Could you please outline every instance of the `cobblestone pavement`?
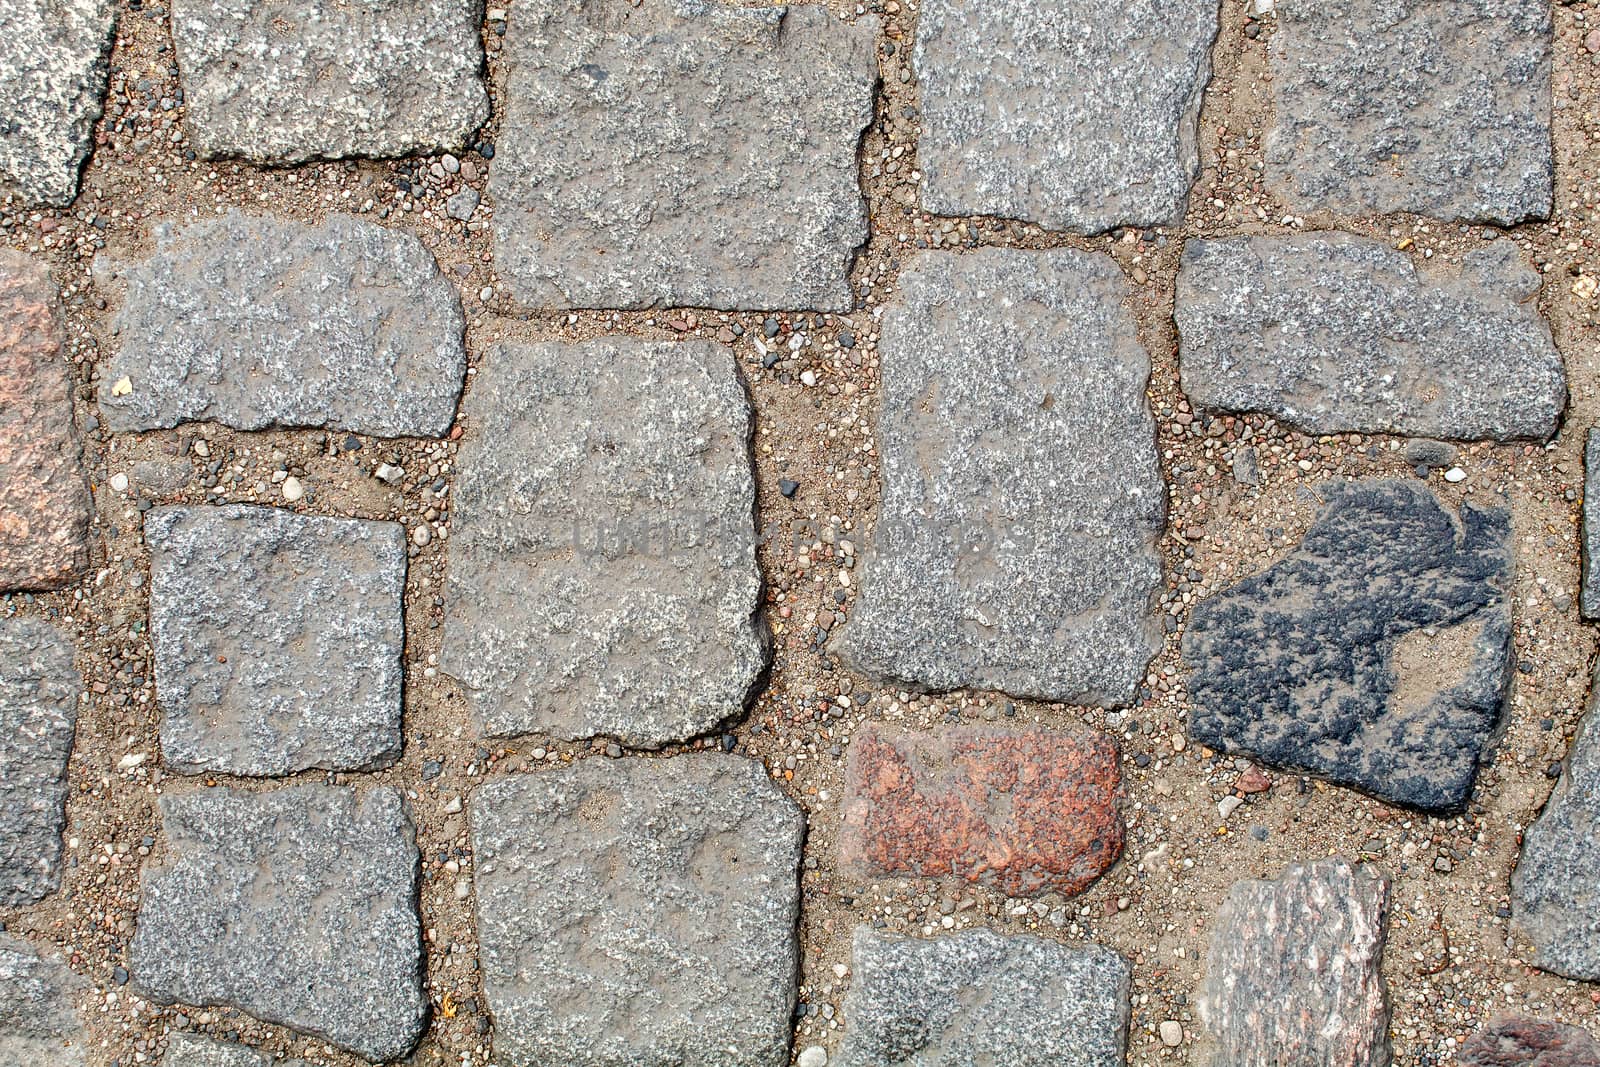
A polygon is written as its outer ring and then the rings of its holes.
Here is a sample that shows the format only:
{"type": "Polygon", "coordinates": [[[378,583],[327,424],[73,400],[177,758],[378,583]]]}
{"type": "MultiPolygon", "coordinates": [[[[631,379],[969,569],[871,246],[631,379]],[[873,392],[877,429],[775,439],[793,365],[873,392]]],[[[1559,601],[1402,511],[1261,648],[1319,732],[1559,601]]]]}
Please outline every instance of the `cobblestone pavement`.
{"type": "Polygon", "coordinates": [[[0,1067],[472,1067],[1270,1066],[1600,1067],[1600,719],[1593,683],[1600,543],[1600,0],[884,0],[770,7],[660,0],[385,0],[0,0],[0,1067]]]}

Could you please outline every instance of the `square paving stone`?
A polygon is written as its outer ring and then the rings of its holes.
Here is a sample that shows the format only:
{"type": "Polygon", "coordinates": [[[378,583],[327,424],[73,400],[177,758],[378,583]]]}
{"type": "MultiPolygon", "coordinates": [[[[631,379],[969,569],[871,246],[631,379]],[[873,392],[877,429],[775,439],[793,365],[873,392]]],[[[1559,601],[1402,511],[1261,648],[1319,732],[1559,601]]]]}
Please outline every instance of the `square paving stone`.
{"type": "Polygon", "coordinates": [[[1265,145],[1267,186],[1299,212],[1325,210],[1353,214],[1413,212],[1439,219],[1511,224],[1548,215],[1552,204],[1551,79],[1551,8],[1547,0],[1277,0],[1276,29],[1269,42],[1273,120],[1265,145]]]}
{"type": "Polygon", "coordinates": [[[422,988],[423,954],[417,904],[419,859],[412,826],[396,789],[372,788],[361,798],[353,788],[299,785],[256,794],[223,787],[194,794],[160,797],[163,849],[143,868],[141,905],[127,959],[135,990],[157,1003],[232,1007],[268,1022],[299,1030],[374,1061],[396,1060],[411,1052],[427,1025],[428,1003],[422,988]]]}
{"type": "Polygon", "coordinates": [[[1135,0],[1110,6],[1085,0],[1000,0],[927,0],[919,16],[913,62],[921,92],[922,130],[916,162],[922,171],[922,208],[939,216],[989,215],[1028,220],[1049,229],[1095,234],[1115,227],[1174,223],[1182,216],[1198,167],[1197,126],[1202,94],[1210,75],[1210,51],[1219,28],[1216,0],[1135,0]]]}
{"type": "Polygon", "coordinates": [[[396,523],[307,516],[272,507],[230,505],[152,508],[145,516],[145,538],[151,552],[151,627],[157,695],[162,709],[161,742],[165,763],[180,774],[210,771],[256,776],[282,775],[313,768],[345,771],[368,770],[390,764],[402,751],[403,607],[406,554],[404,529],[396,523]]]}
{"type": "Polygon", "coordinates": [[[494,207],[495,264],[519,300],[543,308],[686,306],[724,308],[850,310],[849,274],[856,250],[867,240],[866,211],[859,186],[858,145],[872,115],[877,73],[874,18],[843,24],[818,4],[759,7],[646,0],[523,0],[512,9],[507,30],[508,101],[488,186],[494,207]]]}
{"type": "Polygon", "coordinates": [[[610,734],[634,746],[653,747],[701,733],[740,713],[767,660],[766,628],[756,618],[762,583],[755,556],[754,484],[748,447],[751,415],[729,349],[710,343],[605,339],[582,343],[502,344],[489,350],[468,403],[471,429],[459,454],[441,666],[462,683],[484,729],[494,737],[536,732],[571,739],[610,734]]]}
{"type": "Polygon", "coordinates": [[[1123,1067],[1129,1016],[1130,965],[1120,954],[1093,944],[1074,949],[1030,935],[1002,936],[984,928],[920,940],[858,927],[854,933],[851,987],[844,1005],[845,1030],[838,1067],[969,1067],[987,1063],[1007,1067],[1123,1067]]]}
{"type": "Polygon", "coordinates": [[[174,0],[171,6],[172,36],[184,93],[185,125],[191,146],[204,157],[237,156],[273,164],[353,156],[392,157],[461,148],[489,116],[489,101],[482,75],[485,64],[479,29],[484,8],[475,0],[385,0],[381,3],[342,3],[335,0],[174,0]]]}
{"type": "Polygon", "coordinates": [[[1156,544],[1164,529],[1166,496],[1145,389],[1151,366],[1127,303],[1130,288],[1113,259],[1100,253],[987,249],[967,254],[929,253],[909,261],[881,326],[882,406],[878,432],[883,465],[881,511],[866,535],[857,606],[834,640],[837,648],[861,673],[939,690],[987,689],[1053,701],[1113,705],[1130,701],[1162,639],[1152,604],[1162,576],[1156,544]]]}
{"type": "Polygon", "coordinates": [[[0,248],[0,590],[56,588],[74,581],[89,565],[90,498],[82,462],[81,444],[73,420],[68,354],[64,350],[57,291],[43,262],[0,248]]]}
{"type": "Polygon", "coordinates": [[[73,644],[63,633],[37,618],[0,619],[0,905],[15,906],[35,903],[58,888],[66,818],[67,766],[74,737],[81,677],[75,668],[73,644]]]}
{"type": "Polygon", "coordinates": [[[0,934],[0,1067],[88,1067],[88,1035],[75,1008],[75,1002],[89,991],[89,982],[57,960],[40,955],[30,944],[9,934],[0,934]]]}
{"type": "Polygon", "coordinates": [[[675,1067],[692,1063],[727,1067],[786,1067],[795,995],[802,813],[767,776],[760,762],[705,752],[663,759],[583,760],[573,766],[505,778],[480,786],[470,803],[484,995],[494,1020],[494,1062],[510,1065],[545,1063],[574,1067],[675,1067]]]}
{"type": "Polygon", "coordinates": [[[25,203],[65,207],[76,198],[81,170],[91,151],[94,126],[103,111],[117,7],[111,0],[8,0],[0,6],[0,116],[0,195],[11,191],[25,203]]]}

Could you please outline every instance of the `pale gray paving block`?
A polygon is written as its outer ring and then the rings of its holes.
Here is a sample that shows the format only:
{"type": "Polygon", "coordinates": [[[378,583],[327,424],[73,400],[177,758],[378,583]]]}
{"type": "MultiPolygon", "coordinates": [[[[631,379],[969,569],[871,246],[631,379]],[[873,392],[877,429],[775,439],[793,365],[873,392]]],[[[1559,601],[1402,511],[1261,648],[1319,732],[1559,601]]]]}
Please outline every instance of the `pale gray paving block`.
{"type": "Polygon", "coordinates": [[[1581,611],[1585,619],[1600,619],[1600,428],[1591,428],[1587,434],[1584,457],[1584,485],[1582,509],[1582,574],[1580,596],[1581,611]]]}
{"type": "Polygon", "coordinates": [[[88,1051],[89,1037],[73,1003],[88,990],[89,983],[58,960],[42,955],[28,943],[9,934],[0,933],[0,1067],[89,1067],[88,1051]]]}
{"type": "Polygon", "coordinates": [[[458,294],[417,237],[343,214],[314,225],[233,211],[219,217],[155,228],[155,252],[128,264],[96,261],[94,274],[121,304],[114,315],[115,351],[99,368],[98,408],[108,428],[120,432],[166,428],[193,421],[215,421],[242,431],[279,427],[328,427],[385,437],[442,435],[450,429],[465,376],[464,319],[458,294]]]}
{"type": "Polygon", "coordinates": [[[297,1059],[277,1060],[265,1053],[244,1045],[220,1041],[190,1033],[176,1033],[169,1038],[166,1052],[160,1062],[160,1067],[311,1067],[305,1061],[297,1059]]]}
{"type": "Polygon", "coordinates": [[[943,690],[970,687],[1050,700],[1113,705],[1130,700],[1161,640],[1152,601],[1161,580],[1156,544],[1164,527],[1166,493],[1158,465],[1154,424],[1145,399],[1150,362],[1126,304],[1129,287],[1112,258],[1098,253],[988,249],[968,254],[928,253],[909,261],[881,329],[883,501],[860,568],[860,600],[835,645],[861,672],[943,690]]]}
{"type": "Polygon", "coordinates": [[[422,988],[423,956],[417,905],[419,860],[413,828],[396,789],[375,786],[361,795],[350,787],[308,785],[250,794],[226,787],[158,799],[164,847],[143,869],[141,904],[127,956],[134,989],[156,1003],[232,1007],[263,1020],[310,1034],[372,1061],[396,1060],[411,1052],[427,1026],[428,1002],[422,988]]]}
{"type": "Polygon", "coordinates": [[[580,343],[502,344],[489,349],[468,402],[472,428],[459,453],[441,667],[462,683],[485,731],[496,737],[536,731],[568,739],[610,734],[633,746],[654,747],[705,732],[740,712],[768,662],[766,627],[756,618],[762,584],[755,553],[754,484],[749,451],[750,417],[747,399],[728,348],[710,343],[602,339],[580,343]]]}
{"type": "Polygon", "coordinates": [[[869,231],[859,181],[857,146],[873,115],[876,21],[868,17],[846,25],[815,4],[755,7],[687,0],[524,0],[512,8],[507,32],[508,100],[490,176],[496,266],[520,301],[543,308],[688,306],[734,309],[802,308],[841,311],[853,304],[848,272],[869,231]]]}
{"type": "Polygon", "coordinates": [[[1190,400],[1206,408],[1270,414],[1311,434],[1388,433],[1456,439],[1548,438],[1556,431],[1568,396],[1563,361],[1537,304],[1540,280],[1509,239],[1473,249],[1457,266],[1416,271],[1412,258],[1381,241],[1333,231],[1299,235],[1191,240],[1183,251],[1176,293],[1182,384],[1190,400]]]}
{"type": "Polygon", "coordinates": [[[391,157],[461,148],[489,116],[490,103],[483,79],[484,58],[481,37],[482,0],[385,0],[381,3],[345,3],[334,0],[173,0],[171,18],[174,47],[184,91],[185,127],[191,146],[204,157],[233,156],[273,163],[348,157],[391,157]]]}
{"type": "Polygon", "coordinates": [[[568,767],[502,778],[479,787],[471,801],[478,931],[485,998],[494,1020],[494,1062],[510,1065],[549,1063],[572,1067],[677,1067],[787,1067],[796,986],[799,867],[805,827],[802,814],[754,760],[717,753],[697,753],[662,759],[584,760],[568,767]]]}
{"type": "Polygon", "coordinates": [[[0,904],[11,906],[34,904],[58,888],[66,818],[67,766],[73,741],[82,680],[73,663],[74,649],[69,638],[53,626],[34,618],[14,618],[0,621],[0,904]]]}
{"type": "Polygon", "coordinates": [[[922,208],[940,216],[990,215],[1027,220],[1048,228],[1094,234],[1122,225],[1148,226],[1180,220],[1198,168],[1197,130],[1202,94],[1210,75],[1210,51],[1219,28],[1217,0],[1140,0],[1108,5],[1086,0],[927,0],[919,16],[913,62],[921,92],[922,132],[916,161],[922,172],[922,208]]]}
{"type": "Polygon", "coordinates": [[[150,622],[164,762],[178,773],[220,772],[254,776],[283,775],[313,768],[343,771],[372,770],[394,762],[402,748],[403,604],[406,561],[405,531],[398,523],[308,516],[269,506],[156,507],[145,515],[144,532],[151,554],[150,622]]]}

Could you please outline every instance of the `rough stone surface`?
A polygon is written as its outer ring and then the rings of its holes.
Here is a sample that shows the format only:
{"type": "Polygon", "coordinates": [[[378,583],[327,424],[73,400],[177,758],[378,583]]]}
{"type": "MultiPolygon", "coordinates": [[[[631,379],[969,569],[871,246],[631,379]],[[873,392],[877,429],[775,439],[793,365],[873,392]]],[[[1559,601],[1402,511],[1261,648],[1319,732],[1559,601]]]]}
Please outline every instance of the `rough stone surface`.
{"type": "Polygon", "coordinates": [[[87,988],[89,983],[55,960],[42,957],[29,944],[8,934],[0,934],[0,1067],[88,1067],[88,1039],[73,1003],[87,988]]]}
{"type": "Polygon", "coordinates": [[[1163,529],[1166,499],[1145,392],[1150,363],[1125,302],[1129,290],[1117,265],[1106,255],[1064,249],[1048,252],[990,249],[963,255],[928,253],[909,262],[881,331],[883,496],[860,571],[861,591],[853,618],[841,629],[837,648],[863,673],[942,690],[966,687],[1067,702],[1111,705],[1129,702],[1161,640],[1151,603],[1161,579],[1156,543],[1163,529]]]}
{"type": "Polygon", "coordinates": [[[66,818],[67,764],[74,737],[81,678],[73,663],[73,644],[64,634],[42,621],[28,617],[0,620],[0,906],[32,905],[58,888],[66,818]]]}
{"type": "Polygon", "coordinates": [[[1509,239],[1469,252],[1458,272],[1417,274],[1410,256],[1376,240],[1336,232],[1280,237],[1245,237],[1189,241],[1182,257],[1176,299],[1183,391],[1202,407],[1268,413],[1312,434],[1387,433],[1458,439],[1548,437],[1556,431],[1567,396],[1563,362],[1536,304],[1540,282],[1509,239]]]}
{"type": "Polygon", "coordinates": [[[1547,0],[1277,0],[1277,27],[1270,40],[1271,94],[1276,117],[1265,144],[1268,186],[1298,210],[1328,210],[1358,214],[1409,211],[1440,219],[1509,223],[1547,216],[1552,204],[1551,83],[1551,13],[1547,0]]]}
{"type": "Polygon", "coordinates": [[[182,774],[212,771],[255,776],[281,775],[314,768],[344,771],[369,770],[391,763],[402,751],[403,603],[406,557],[404,529],[397,523],[305,516],[269,506],[156,507],[145,515],[145,537],[151,553],[151,633],[157,694],[162,709],[161,742],[165,764],[182,774]]]}
{"type": "Polygon", "coordinates": [[[224,1005],[315,1036],[374,1061],[398,1060],[412,1049],[426,1026],[428,1003],[422,988],[422,941],[416,908],[419,859],[411,823],[394,788],[372,788],[359,800],[354,789],[330,786],[292,786],[265,793],[244,793],[225,787],[187,795],[164,795],[158,802],[165,842],[165,853],[145,865],[136,931],[128,950],[129,970],[140,994],[161,1004],[224,1005]]]}
{"type": "Polygon", "coordinates": [[[1581,610],[1585,619],[1600,619],[1600,430],[1591,428],[1586,439],[1584,458],[1585,471],[1582,510],[1582,576],[1580,596],[1581,610]]]}
{"type": "Polygon", "coordinates": [[[607,338],[579,344],[498,345],[488,352],[469,403],[473,430],[460,450],[441,665],[465,686],[484,729],[495,737],[535,731],[571,739],[603,734],[651,748],[703,732],[739,713],[766,664],[766,629],[756,618],[762,580],[755,559],[754,484],[748,449],[750,410],[728,349],[708,342],[662,343],[607,338]]]}
{"type": "Polygon", "coordinates": [[[243,1045],[227,1043],[188,1033],[176,1033],[170,1037],[165,1055],[160,1062],[160,1067],[312,1067],[304,1061],[298,1059],[276,1060],[262,1052],[243,1045]]]}
{"type": "Polygon", "coordinates": [[[116,5],[109,0],[6,0],[0,7],[0,134],[0,194],[10,191],[27,203],[64,207],[76,198],[80,172],[91,151],[94,126],[103,109],[116,14],[116,5]]]}
{"type": "Polygon", "coordinates": [[[1309,772],[1395,803],[1437,812],[1455,811],[1467,802],[1480,763],[1502,717],[1512,657],[1509,598],[1512,558],[1508,512],[1465,503],[1457,520],[1427,488],[1412,482],[1369,480],[1320,485],[1327,503],[1300,544],[1285,559],[1201,602],[1193,612],[1182,654],[1195,671],[1189,681],[1191,738],[1210,747],[1251,756],[1274,766],[1309,772]]]}
{"type": "Polygon", "coordinates": [[[1120,954],[1095,945],[1074,949],[1030,935],[1002,936],[983,928],[922,940],[896,936],[858,926],[853,939],[851,988],[844,1005],[846,1028],[838,1060],[840,1067],[972,1067],[984,1063],[1013,1067],[1119,1067],[1123,1064],[1129,1015],[1130,966],[1120,954]]]}
{"type": "Polygon", "coordinates": [[[1456,1060],[1459,1067],[1600,1067],[1600,1045],[1587,1032],[1576,1027],[1540,1020],[1517,1018],[1497,1021],[1469,1039],[1461,1049],[1456,1060]]]}
{"type": "Polygon", "coordinates": [[[326,427],[384,436],[440,436],[451,428],[465,373],[464,320],[458,295],[417,237],[348,216],[334,215],[316,226],[235,212],[175,229],[166,224],[156,227],[156,253],[141,262],[96,273],[125,291],[113,322],[121,344],[100,371],[99,408],[109,429],[136,432],[209,419],[244,431],[276,427],[326,427]]]}
{"type": "Polygon", "coordinates": [[[513,8],[507,34],[508,102],[490,178],[497,266],[519,300],[541,307],[699,306],[729,309],[806,308],[848,311],[853,300],[847,276],[856,250],[867,238],[866,212],[858,183],[857,146],[872,116],[877,72],[872,18],[844,25],[819,5],[756,7],[662,0],[527,0],[513,8]]]}
{"type": "Polygon", "coordinates": [[[918,149],[923,209],[939,216],[991,215],[1029,220],[1048,228],[1095,234],[1121,225],[1146,226],[1178,221],[1198,170],[1197,125],[1202,93],[1210,75],[1210,51],[1218,30],[1218,5],[1210,0],[1138,0],[1109,6],[1085,0],[973,4],[965,0],[929,0],[919,17],[913,61],[922,93],[923,125],[918,149]]]}
{"type": "Polygon", "coordinates": [[[1085,731],[1067,734],[1039,730],[1017,731],[987,727],[946,727],[933,734],[896,731],[868,723],[855,732],[847,760],[840,846],[842,868],[859,877],[898,876],[950,878],[992,886],[1012,896],[1081,892],[1119,858],[1125,831],[1119,808],[1123,797],[1117,746],[1110,737],[1085,731]]]}
{"type": "Polygon", "coordinates": [[[1211,1035],[1210,1059],[1198,1061],[1221,1067],[1389,1067],[1388,1004],[1381,974],[1388,895],[1387,879],[1372,868],[1333,858],[1288,868],[1279,879],[1235,882],[1214,921],[1199,1011],[1211,1035]]]}
{"type": "Polygon", "coordinates": [[[91,501],[83,471],[81,446],[73,421],[67,356],[63,349],[56,290],[43,264],[7,249],[0,249],[0,590],[57,588],[74,580],[89,564],[88,536],[91,501]]]}
{"type": "Polygon", "coordinates": [[[171,6],[173,42],[184,88],[185,124],[190,143],[203,157],[232,156],[277,163],[355,156],[388,157],[461,148],[489,116],[489,101],[482,77],[484,58],[479,29],[484,7],[476,0],[400,0],[349,4],[318,0],[174,0],[171,6]]]}
{"type": "Polygon", "coordinates": [[[768,779],[761,763],[722,754],[688,754],[665,759],[585,760],[570,767],[497,780],[478,788],[471,805],[483,991],[495,1024],[496,1062],[594,1067],[617,1064],[716,1064],[720,1067],[787,1066],[797,964],[798,873],[805,826],[800,810],[768,779]]]}

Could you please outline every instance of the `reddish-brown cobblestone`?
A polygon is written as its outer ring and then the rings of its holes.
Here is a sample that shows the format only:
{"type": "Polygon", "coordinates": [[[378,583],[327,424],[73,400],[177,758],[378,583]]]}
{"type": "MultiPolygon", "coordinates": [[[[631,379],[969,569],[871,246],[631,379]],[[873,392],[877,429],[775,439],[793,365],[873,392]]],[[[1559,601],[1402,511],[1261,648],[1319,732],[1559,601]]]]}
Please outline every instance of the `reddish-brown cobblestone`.
{"type": "Polygon", "coordinates": [[[1539,1020],[1517,1018],[1499,1021],[1475,1035],[1463,1048],[1458,1062],[1464,1067],[1600,1067],[1600,1046],[1586,1032],[1571,1026],[1539,1020]]]}

